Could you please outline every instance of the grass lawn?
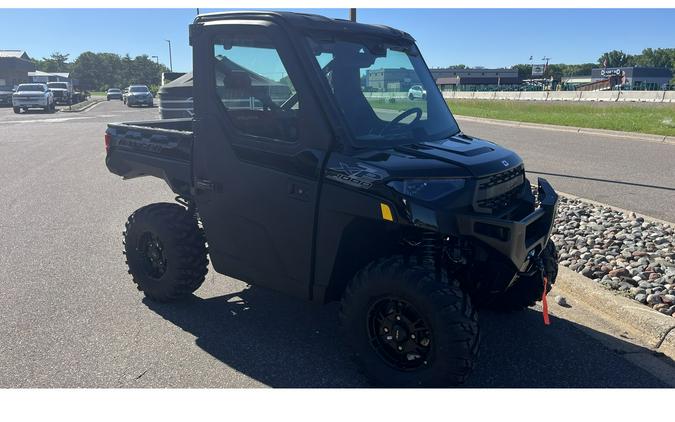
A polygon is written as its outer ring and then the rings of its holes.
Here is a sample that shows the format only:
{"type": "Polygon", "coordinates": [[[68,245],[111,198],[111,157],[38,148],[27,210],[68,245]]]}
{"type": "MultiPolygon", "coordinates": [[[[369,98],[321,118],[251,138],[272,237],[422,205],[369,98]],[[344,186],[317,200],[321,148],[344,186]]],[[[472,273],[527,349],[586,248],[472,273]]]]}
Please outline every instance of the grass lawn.
{"type": "Polygon", "coordinates": [[[675,136],[675,104],[623,103],[608,103],[604,102],[588,103],[547,102],[484,100],[447,100],[450,108],[454,114],[467,116],[516,121],[588,128],[592,128],[675,136]]]}
{"type": "MultiPolygon", "coordinates": [[[[524,122],[613,130],[675,136],[675,104],[625,103],[610,103],[606,102],[588,103],[487,100],[472,100],[456,99],[447,101],[452,112],[458,115],[524,122]]],[[[393,103],[378,99],[369,99],[373,107],[403,111],[415,106],[420,107],[426,103],[418,100],[398,99],[393,103]]]]}

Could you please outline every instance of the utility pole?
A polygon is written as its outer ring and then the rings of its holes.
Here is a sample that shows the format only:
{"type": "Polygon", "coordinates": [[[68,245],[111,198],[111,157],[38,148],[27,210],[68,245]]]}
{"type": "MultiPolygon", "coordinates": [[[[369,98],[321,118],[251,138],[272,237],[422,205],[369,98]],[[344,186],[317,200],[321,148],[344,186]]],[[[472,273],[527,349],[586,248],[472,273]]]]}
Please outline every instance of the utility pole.
{"type": "MultiPolygon", "coordinates": [[[[550,58],[550,57],[545,56],[540,60],[544,61],[545,59],[544,74],[541,76],[545,79],[546,76],[545,73],[547,71],[550,58]]],[[[552,84],[552,75],[550,78],[550,81],[548,85],[549,89],[551,88],[552,84]]]]}
{"type": "Polygon", "coordinates": [[[172,60],[171,45],[171,41],[167,39],[168,40],[164,40],[168,43],[169,52],[170,64],[170,71],[173,72],[172,67],[172,60]]]}
{"type": "Polygon", "coordinates": [[[355,22],[356,22],[357,18],[356,17],[356,8],[350,8],[350,21],[355,22]]]}

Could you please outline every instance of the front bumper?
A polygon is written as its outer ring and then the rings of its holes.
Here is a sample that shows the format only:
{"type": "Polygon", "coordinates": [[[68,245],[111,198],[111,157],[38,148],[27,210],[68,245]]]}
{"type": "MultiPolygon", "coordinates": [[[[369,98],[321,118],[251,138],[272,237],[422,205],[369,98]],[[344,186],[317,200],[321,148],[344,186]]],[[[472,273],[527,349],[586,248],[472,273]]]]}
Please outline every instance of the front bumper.
{"type": "Polygon", "coordinates": [[[127,103],[137,105],[153,105],[153,98],[143,98],[127,97],[127,103]]]}
{"type": "Polygon", "coordinates": [[[457,215],[457,222],[460,235],[476,238],[489,246],[509,259],[519,271],[524,271],[528,268],[531,259],[539,254],[548,242],[558,207],[558,196],[549,183],[544,178],[538,178],[538,190],[539,206],[531,213],[518,221],[498,219],[493,217],[474,214],[464,215],[457,215]]]}
{"type": "Polygon", "coordinates": [[[17,98],[13,98],[12,103],[13,107],[30,108],[42,108],[47,107],[48,103],[48,99],[31,99],[17,98]]]}

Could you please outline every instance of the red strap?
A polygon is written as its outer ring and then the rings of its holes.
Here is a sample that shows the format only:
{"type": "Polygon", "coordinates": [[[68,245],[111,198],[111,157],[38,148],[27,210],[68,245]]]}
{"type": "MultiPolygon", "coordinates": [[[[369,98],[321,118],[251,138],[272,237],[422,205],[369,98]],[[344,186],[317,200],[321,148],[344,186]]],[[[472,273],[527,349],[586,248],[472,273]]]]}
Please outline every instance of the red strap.
{"type": "Polygon", "coordinates": [[[546,275],[543,276],[544,288],[542,296],[542,306],[543,310],[542,311],[544,323],[546,325],[550,325],[549,315],[548,314],[547,293],[548,280],[546,275]]]}

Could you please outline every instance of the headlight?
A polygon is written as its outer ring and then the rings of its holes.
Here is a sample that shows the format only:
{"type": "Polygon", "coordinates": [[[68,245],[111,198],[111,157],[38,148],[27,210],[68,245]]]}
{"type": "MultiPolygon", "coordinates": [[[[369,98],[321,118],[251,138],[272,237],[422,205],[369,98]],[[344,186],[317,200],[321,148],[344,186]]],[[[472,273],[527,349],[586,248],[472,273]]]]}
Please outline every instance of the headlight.
{"type": "Polygon", "coordinates": [[[401,194],[425,201],[432,201],[460,190],[465,186],[465,179],[456,179],[409,179],[392,181],[386,184],[401,194]]]}

